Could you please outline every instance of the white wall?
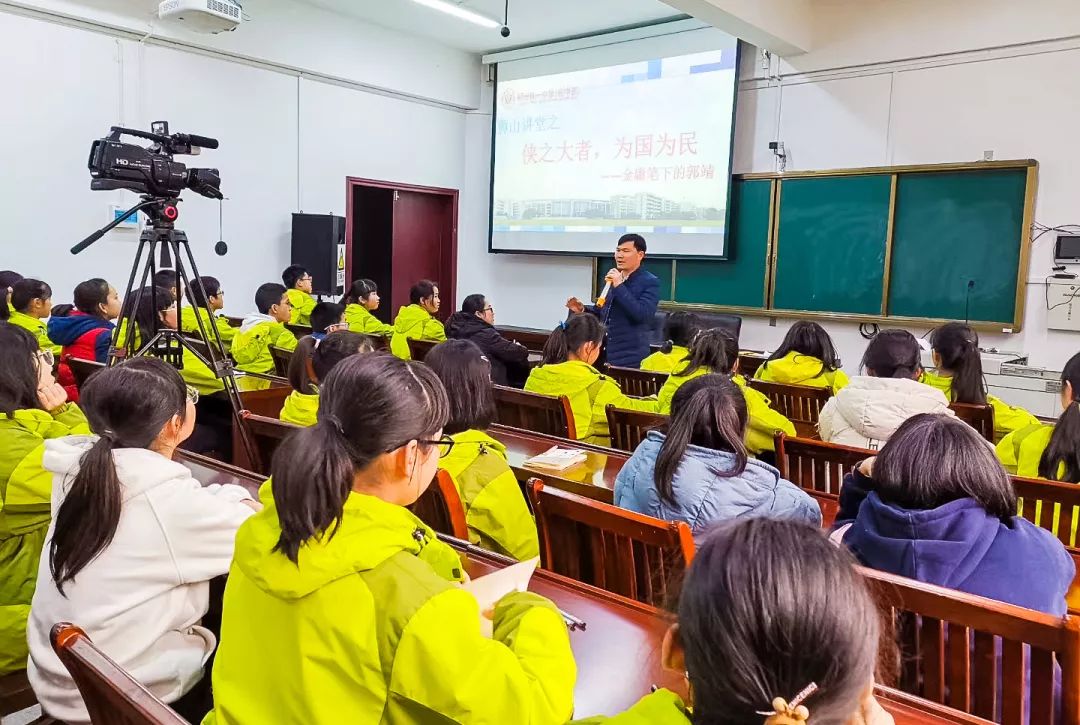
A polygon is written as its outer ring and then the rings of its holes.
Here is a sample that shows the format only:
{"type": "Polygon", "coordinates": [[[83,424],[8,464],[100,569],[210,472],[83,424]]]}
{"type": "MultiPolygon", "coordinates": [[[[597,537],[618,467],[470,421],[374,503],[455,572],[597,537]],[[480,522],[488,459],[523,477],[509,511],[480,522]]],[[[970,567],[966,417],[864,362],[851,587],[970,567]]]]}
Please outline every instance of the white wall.
{"type": "MultiPolygon", "coordinates": [[[[292,211],[344,214],[346,175],[457,188],[463,187],[465,115],[459,108],[411,99],[413,93],[440,89],[462,103],[478,101],[478,59],[430,43],[391,37],[379,41],[395,47],[384,56],[388,69],[378,78],[368,73],[367,81],[380,81],[384,90],[371,93],[359,87],[298,74],[267,60],[255,66],[219,50],[210,54],[171,44],[139,43],[114,28],[56,23],[42,17],[5,13],[0,2],[0,95],[5,110],[0,123],[0,154],[7,170],[0,178],[5,213],[0,214],[0,269],[11,268],[51,283],[56,302],[69,301],[72,287],[84,278],[101,275],[122,289],[135,251],[136,231],[115,231],[76,258],[66,249],[110,219],[110,204],[129,206],[137,199],[130,191],[91,192],[86,162],[91,140],[104,136],[113,124],[148,129],[150,120],[169,119],[172,129],[219,138],[221,148],[196,157],[176,157],[188,165],[220,168],[224,194],[224,238],[231,250],[223,259],[211,252],[218,235],[218,203],[185,191],[179,226],[187,232],[202,272],[222,278],[229,314],[249,312],[256,285],[277,279],[288,262],[292,211]],[[458,62],[469,69],[467,92],[459,81],[458,62]],[[409,97],[391,96],[388,84],[399,84],[409,97]]],[[[352,31],[358,47],[386,32],[313,9],[305,23],[321,18],[322,30],[302,42],[312,48],[352,31]]],[[[286,3],[258,3],[257,21],[286,3]]],[[[339,47],[339,70],[345,73],[349,50],[339,47]]],[[[258,23],[254,21],[232,36],[239,40],[258,23]]],[[[88,18],[100,9],[98,5],[81,7],[88,18]]],[[[357,74],[364,58],[352,58],[357,74]]],[[[278,42],[275,53],[292,46],[278,42]]],[[[298,30],[315,31],[299,22],[298,30]]]]}
{"type": "MultiPolygon", "coordinates": [[[[774,59],[766,73],[753,52],[746,54],[738,102],[734,172],[776,171],[768,141],[783,140],[790,152],[789,170],[978,160],[990,149],[997,159],[1034,158],[1041,162],[1035,219],[1049,225],[1080,223],[1079,146],[1074,141],[1080,96],[1080,7],[1072,0],[1017,4],[1004,0],[820,0],[814,52],[790,59],[774,59]]],[[[461,255],[461,268],[482,267],[493,297],[513,299],[499,304],[503,323],[550,327],[560,312],[556,304],[568,294],[589,291],[590,266],[582,261],[461,255]],[[524,282],[528,295],[516,294],[524,282]]],[[[1053,235],[1047,235],[1033,248],[1024,330],[1019,335],[982,334],[983,345],[1028,352],[1033,363],[1057,369],[1080,347],[1080,335],[1046,330],[1043,280],[1049,272],[1053,235]]],[[[763,349],[777,346],[789,322],[745,317],[742,346],[763,349]]],[[[849,370],[855,369],[865,345],[855,324],[827,323],[849,370]]],[[[467,178],[486,180],[489,160],[480,131],[475,131],[467,178]]]]}

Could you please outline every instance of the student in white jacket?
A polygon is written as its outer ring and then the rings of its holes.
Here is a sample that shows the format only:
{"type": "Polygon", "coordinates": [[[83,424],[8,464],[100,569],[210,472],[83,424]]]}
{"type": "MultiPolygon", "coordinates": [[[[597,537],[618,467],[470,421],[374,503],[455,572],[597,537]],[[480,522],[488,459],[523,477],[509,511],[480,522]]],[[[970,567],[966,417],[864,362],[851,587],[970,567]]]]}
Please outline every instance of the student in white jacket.
{"type": "Polygon", "coordinates": [[[861,365],[864,375],[852,378],[851,382],[826,403],[820,413],[818,426],[821,439],[826,442],[876,450],[881,447],[908,418],[923,413],[954,415],[943,392],[918,382],[922,372],[919,344],[912,334],[904,330],[883,330],[871,340],[864,354],[861,365]]]}
{"type": "Polygon", "coordinates": [[[81,403],[95,436],[72,436],[47,442],[42,466],[54,474],[52,502],[53,519],[46,538],[28,628],[30,682],[46,713],[69,724],[90,722],[83,701],[69,673],[52,651],[49,632],[57,622],[68,621],[82,627],[97,646],[131,675],[195,723],[210,707],[208,683],[192,691],[204,676],[203,666],[217,644],[213,634],[198,624],[208,609],[208,579],[227,573],[232,557],[236,530],[258,507],[244,489],[229,485],[203,488],[184,465],[171,461],[172,452],[193,432],[197,394],[186,387],[177,371],[158,359],[137,358],[96,374],[82,390],[81,403]]]}

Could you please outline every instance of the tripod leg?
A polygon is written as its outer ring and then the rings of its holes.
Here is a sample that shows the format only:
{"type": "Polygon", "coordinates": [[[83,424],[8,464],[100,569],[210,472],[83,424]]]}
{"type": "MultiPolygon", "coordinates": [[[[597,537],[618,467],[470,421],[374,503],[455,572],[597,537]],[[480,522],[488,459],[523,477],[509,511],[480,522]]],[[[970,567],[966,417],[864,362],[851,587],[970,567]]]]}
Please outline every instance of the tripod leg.
{"type": "Polygon", "coordinates": [[[137,329],[136,314],[142,290],[145,285],[152,263],[153,252],[155,246],[151,230],[145,230],[140,236],[136,257],[131,269],[128,282],[124,292],[122,312],[113,331],[108,361],[107,365],[112,366],[126,358],[134,355],[134,335],[133,330],[137,329]],[[142,270],[140,287],[136,288],[135,282],[140,266],[142,270]],[[126,333],[126,337],[121,341],[121,333],[126,333]],[[144,263],[143,255],[149,253],[144,263]]]}

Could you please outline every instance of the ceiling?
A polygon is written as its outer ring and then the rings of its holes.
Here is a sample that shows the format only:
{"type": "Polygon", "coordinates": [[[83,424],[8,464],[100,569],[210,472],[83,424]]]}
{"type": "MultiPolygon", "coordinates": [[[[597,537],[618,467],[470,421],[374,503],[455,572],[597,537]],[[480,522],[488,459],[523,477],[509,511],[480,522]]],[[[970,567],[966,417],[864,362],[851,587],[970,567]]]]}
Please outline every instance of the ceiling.
{"type": "MultiPolygon", "coordinates": [[[[497,28],[486,28],[416,3],[411,0],[304,0],[309,3],[391,29],[432,39],[454,48],[479,53],[545,42],[679,16],[678,12],[659,0],[509,0],[509,24],[511,35],[504,39],[497,28]]],[[[450,0],[465,8],[501,22],[503,17],[504,0],[450,0]]]]}

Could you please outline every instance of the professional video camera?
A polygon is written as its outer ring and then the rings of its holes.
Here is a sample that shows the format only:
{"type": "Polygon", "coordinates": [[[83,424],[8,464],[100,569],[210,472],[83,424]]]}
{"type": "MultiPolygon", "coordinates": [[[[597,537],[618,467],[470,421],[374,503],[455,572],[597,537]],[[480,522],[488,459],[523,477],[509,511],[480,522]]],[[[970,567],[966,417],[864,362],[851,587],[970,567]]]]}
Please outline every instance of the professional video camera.
{"type": "Polygon", "coordinates": [[[211,199],[222,199],[218,169],[190,168],[172,159],[174,154],[189,155],[198,154],[202,148],[216,149],[219,143],[216,139],[190,134],[169,134],[168,122],[152,122],[150,132],[114,126],[107,137],[93,141],[88,164],[92,177],[91,190],[125,189],[149,196],[163,198],[176,198],[186,188],[211,199]],[[120,141],[121,135],[129,135],[154,141],[152,145],[146,148],[120,141]]]}

